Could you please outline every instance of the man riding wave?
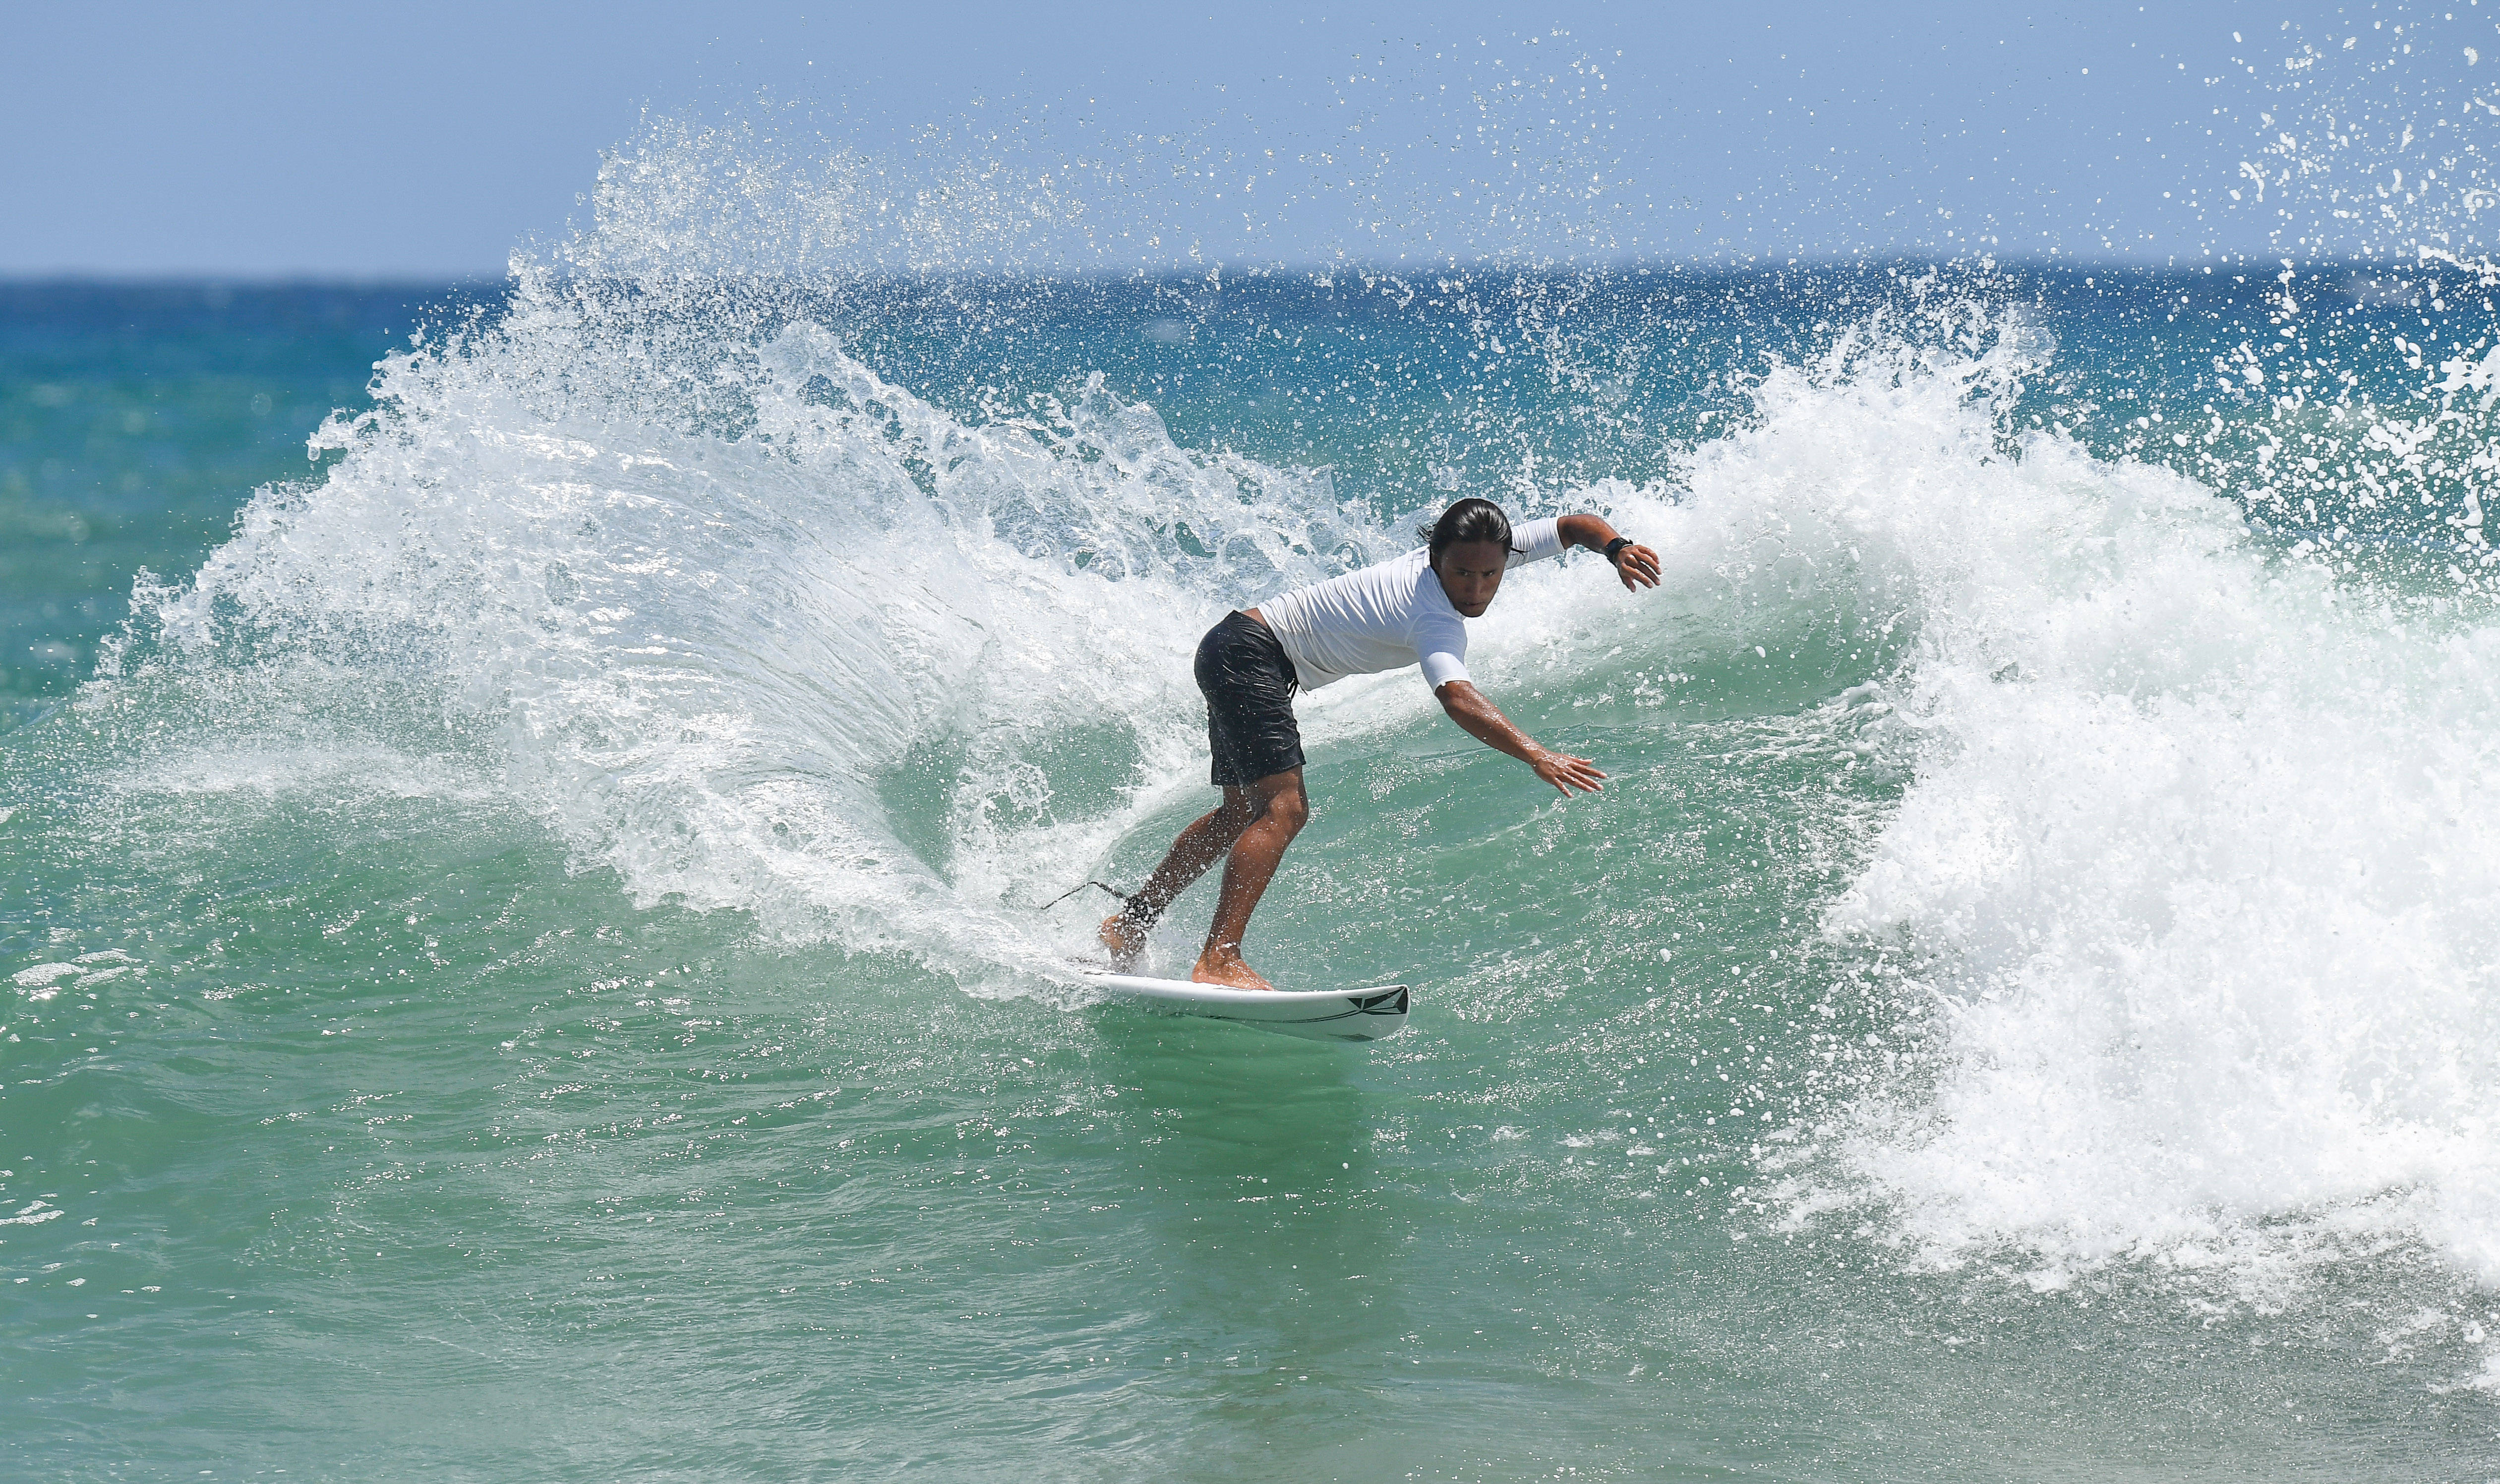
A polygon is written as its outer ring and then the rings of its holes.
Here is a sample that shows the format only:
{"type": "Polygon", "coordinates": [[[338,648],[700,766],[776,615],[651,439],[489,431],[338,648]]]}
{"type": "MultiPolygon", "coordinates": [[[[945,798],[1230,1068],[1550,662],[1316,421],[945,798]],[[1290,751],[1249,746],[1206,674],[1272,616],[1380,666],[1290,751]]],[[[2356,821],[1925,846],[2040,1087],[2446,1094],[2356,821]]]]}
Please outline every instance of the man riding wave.
{"type": "Polygon", "coordinates": [[[1257,990],[1273,989],[1240,956],[1250,917],[1309,811],[1302,777],[1304,759],[1291,697],[1348,676],[1417,665],[1453,722],[1484,743],[1524,763],[1564,795],[1599,791],[1604,775],[1590,761],[1547,750],[1513,724],[1473,686],[1464,664],[1467,619],[1484,614],[1509,568],[1581,547],[1603,554],[1628,590],[1658,585],[1658,557],[1594,514],[1573,513],[1514,527],[1491,500],[1456,501],[1426,533],[1428,544],[1388,561],[1297,589],[1218,622],[1201,640],[1193,668],[1207,704],[1212,783],[1223,790],[1223,803],[1186,827],[1144,884],[1100,929],[1099,938],[1124,972],[1135,963],[1159,916],[1220,857],[1226,860],[1215,915],[1190,978],[1198,982],[1257,990]]]}

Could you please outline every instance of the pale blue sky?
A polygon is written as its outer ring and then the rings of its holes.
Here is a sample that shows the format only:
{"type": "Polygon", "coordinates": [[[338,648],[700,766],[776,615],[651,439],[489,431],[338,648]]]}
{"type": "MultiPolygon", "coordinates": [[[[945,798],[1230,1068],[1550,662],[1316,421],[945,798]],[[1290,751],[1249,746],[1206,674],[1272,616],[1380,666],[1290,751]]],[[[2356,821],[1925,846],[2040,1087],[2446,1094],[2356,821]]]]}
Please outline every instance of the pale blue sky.
{"type": "MultiPolygon", "coordinates": [[[[632,146],[653,119],[760,127],[801,153],[845,144],[906,177],[965,179],[973,166],[1080,201],[1088,229],[1036,249],[1103,267],[1157,260],[1299,261],[1510,251],[1669,257],[1821,256],[1859,250],[2165,257],[2267,249],[2287,186],[2258,206],[2227,197],[2282,123],[2327,108],[2347,174],[2430,146],[2394,143],[2401,126],[2458,141],[2486,46],[2500,85],[2500,5],[1936,5],[1914,16],[1891,7],[1475,3],[1282,8],[1194,5],[329,5],[9,4],[0,68],[0,273],[440,276],[499,273],[510,250],[584,218],[602,150],[632,146]]],[[[2322,196],[2299,208],[2345,234],[2387,230],[2324,212],[2322,196]]]]}

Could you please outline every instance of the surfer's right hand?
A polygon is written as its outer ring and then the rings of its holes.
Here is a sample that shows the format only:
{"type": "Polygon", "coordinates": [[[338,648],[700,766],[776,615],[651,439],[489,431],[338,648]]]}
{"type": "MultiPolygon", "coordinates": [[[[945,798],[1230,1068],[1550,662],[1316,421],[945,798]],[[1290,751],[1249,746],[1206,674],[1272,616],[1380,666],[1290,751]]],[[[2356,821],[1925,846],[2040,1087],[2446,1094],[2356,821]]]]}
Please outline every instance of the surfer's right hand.
{"type": "Polygon", "coordinates": [[[1576,790],[1595,793],[1601,790],[1604,774],[1594,766],[1589,760],[1541,749],[1529,763],[1538,776],[1568,797],[1576,790]]]}

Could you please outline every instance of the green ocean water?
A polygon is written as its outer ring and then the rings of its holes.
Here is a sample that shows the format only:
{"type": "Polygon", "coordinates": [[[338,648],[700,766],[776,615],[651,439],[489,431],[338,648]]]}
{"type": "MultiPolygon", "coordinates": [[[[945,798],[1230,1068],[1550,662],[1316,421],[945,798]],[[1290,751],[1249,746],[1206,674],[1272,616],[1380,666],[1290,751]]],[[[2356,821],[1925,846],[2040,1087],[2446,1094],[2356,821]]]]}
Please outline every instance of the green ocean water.
{"type": "MultiPolygon", "coordinates": [[[[2488,289],[2461,274],[2096,274],[1901,264],[1836,271],[1271,275],[1210,280],[526,275],[495,292],[17,285],[0,295],[0,617],[11,729],[1,734],[0,1432],[28,1478],[2486,1479],[2500,1476],[2500,1020],[2492,1007],[2500,653],[2480,527],[2488,289]],[[1412,675],[1351,682],[1303,699],[1314,812],[1247,948],[1280,983],[1413,983],[1412,1029],[1377,1046],[1327,1046],[1095,1005],[1073,974],[1101,903],[1036,906],[1089,876],[1132,883],[1209,797],[1189,649],[1227,608],[1401,548],[1416,518],[1464,492],[1531,514],[1595,508],[1661,551],[1666,586],[1633,597],[1590,559],[1515,573],[1473,641],[1478,681],[1527,730],[1607,770],[1606,794],[1566,803],[1449,727],[1412,675]]],[[[1174,908],[1155,952],[1178,973],[1210,907],[1203,884],[1174,908]]]]}

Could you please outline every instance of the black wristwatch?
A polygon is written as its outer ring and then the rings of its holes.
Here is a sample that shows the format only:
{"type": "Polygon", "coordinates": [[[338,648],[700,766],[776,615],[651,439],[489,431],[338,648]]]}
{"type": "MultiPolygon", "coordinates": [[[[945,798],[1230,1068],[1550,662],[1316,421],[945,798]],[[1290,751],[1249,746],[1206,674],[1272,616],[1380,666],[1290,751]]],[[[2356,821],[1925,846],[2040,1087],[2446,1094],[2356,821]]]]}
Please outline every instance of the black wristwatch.
{"type": "Polygon", "coordinates": [[[1619,553],[1626,547],[1634,544],[1631,538],[1619,535],[1603,546],[1603,555],[1610,563],[1614,562],[1619,553]]]}

